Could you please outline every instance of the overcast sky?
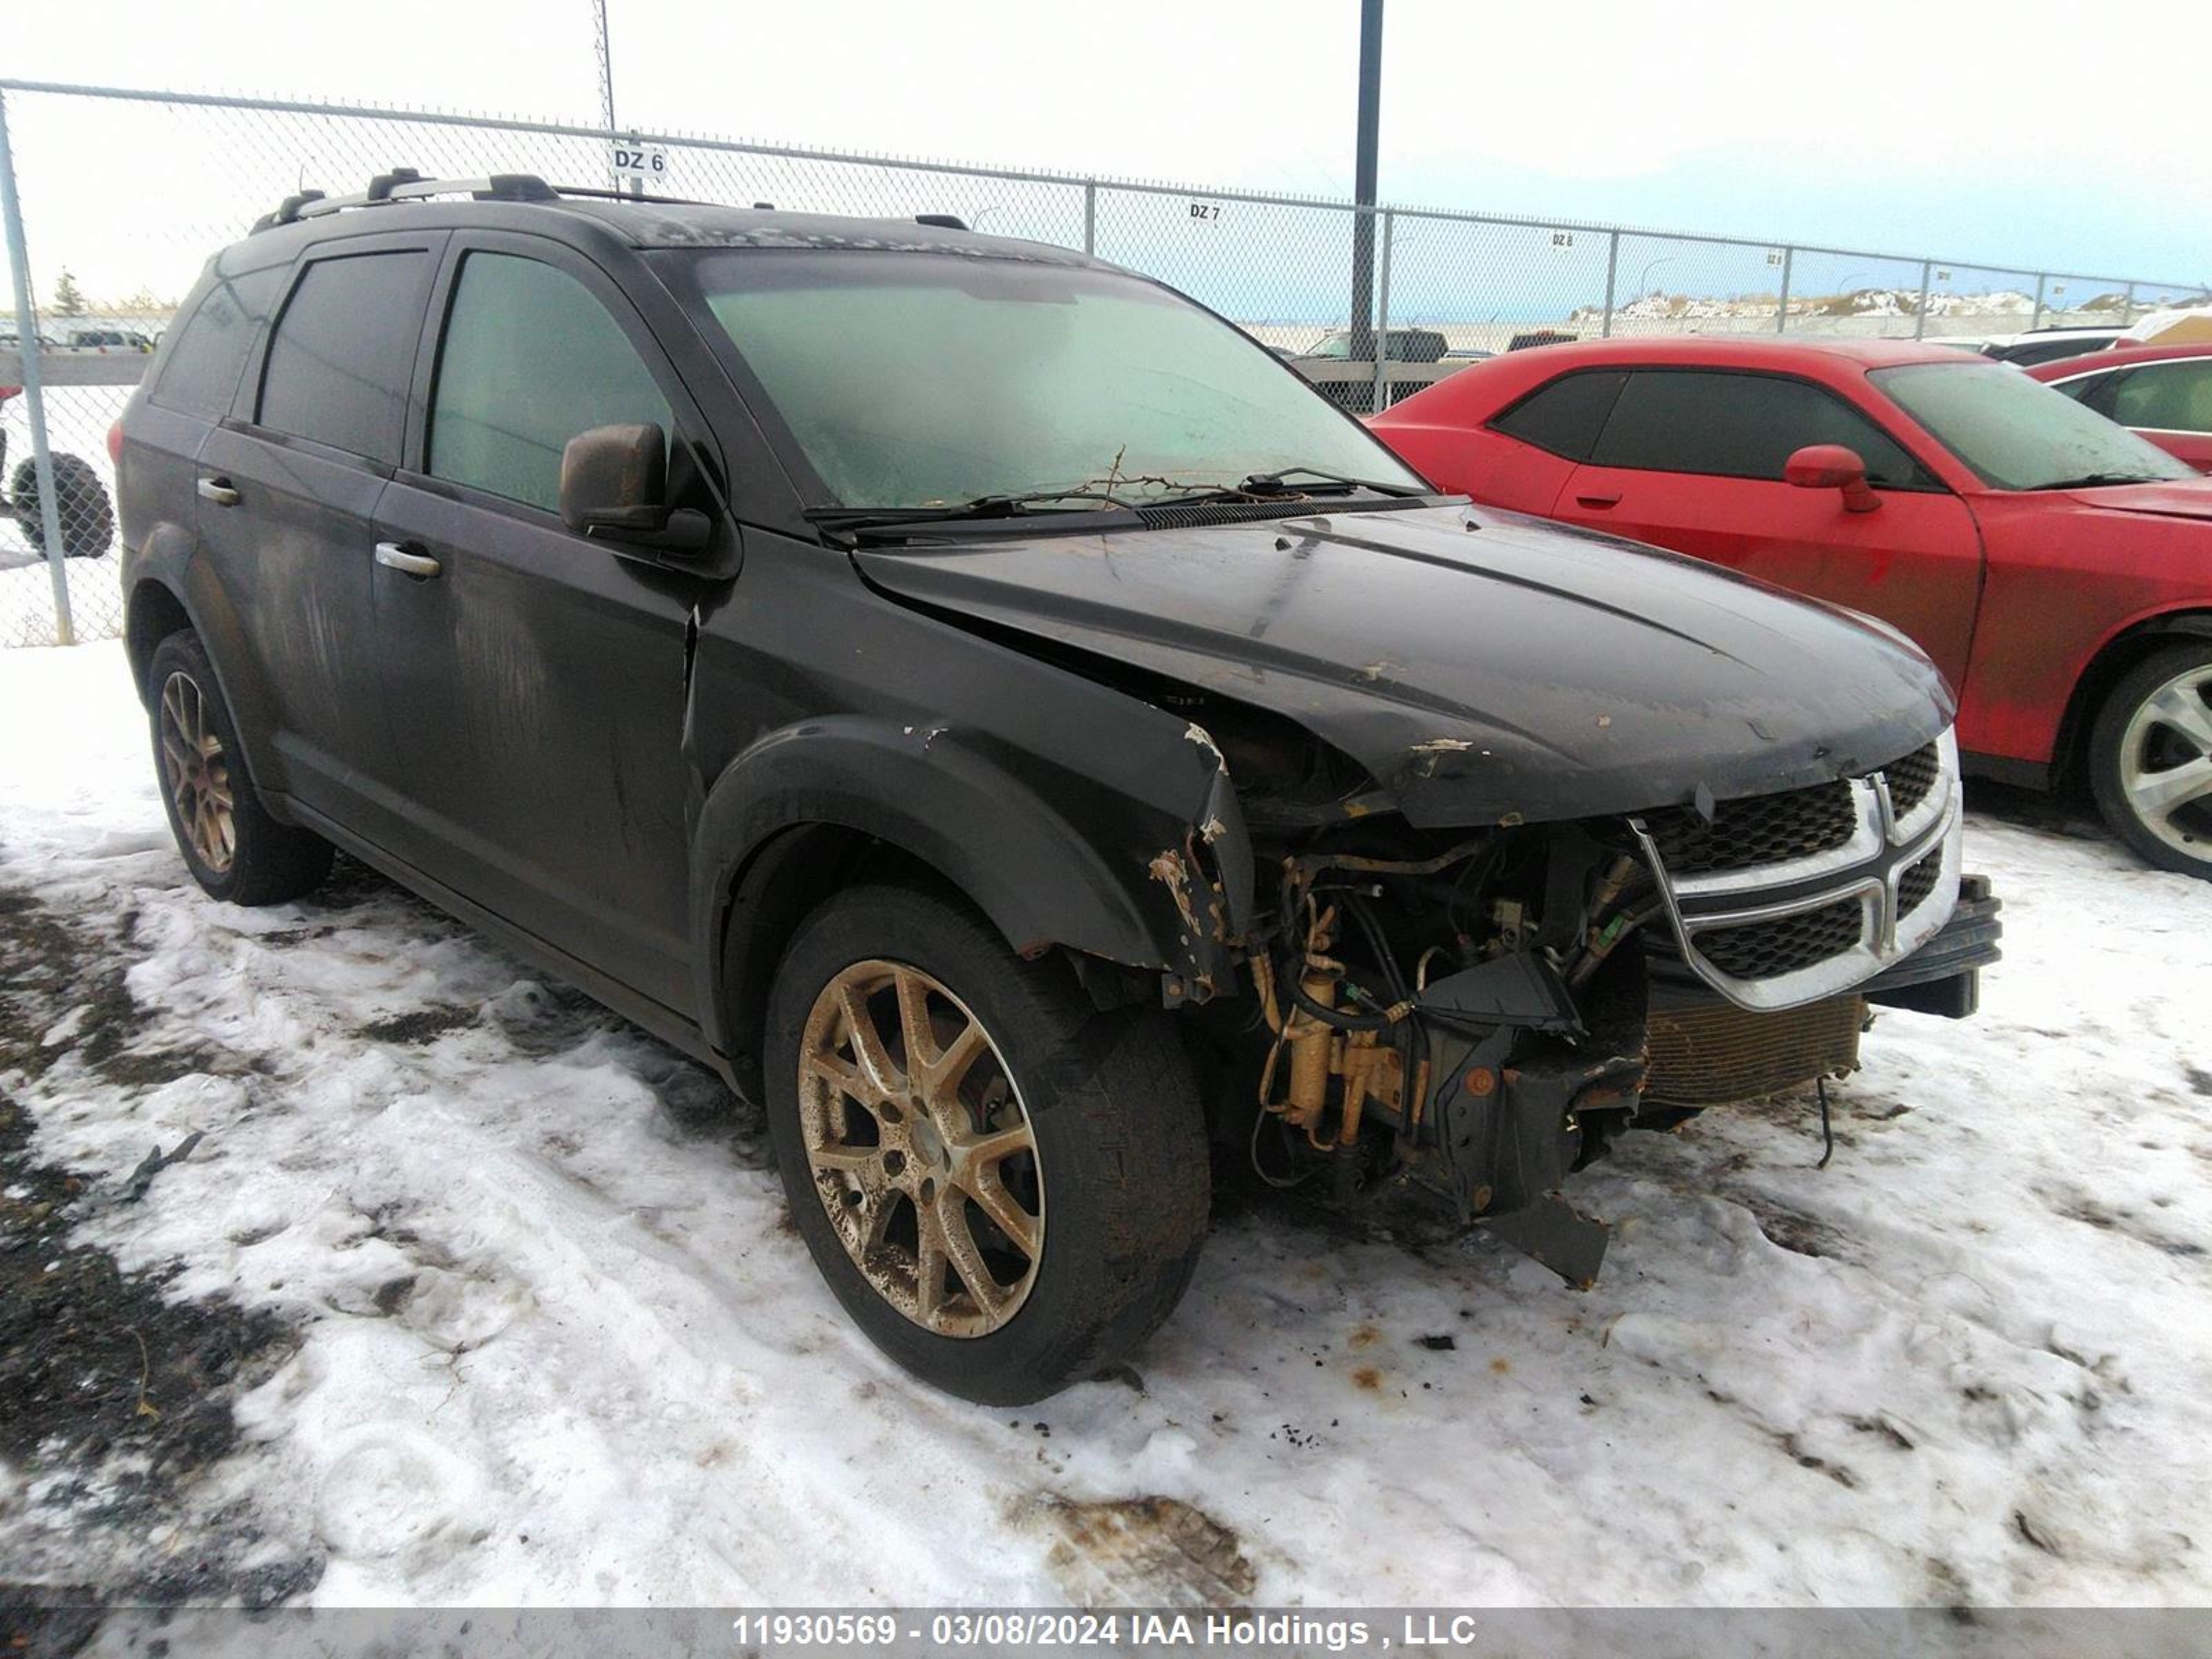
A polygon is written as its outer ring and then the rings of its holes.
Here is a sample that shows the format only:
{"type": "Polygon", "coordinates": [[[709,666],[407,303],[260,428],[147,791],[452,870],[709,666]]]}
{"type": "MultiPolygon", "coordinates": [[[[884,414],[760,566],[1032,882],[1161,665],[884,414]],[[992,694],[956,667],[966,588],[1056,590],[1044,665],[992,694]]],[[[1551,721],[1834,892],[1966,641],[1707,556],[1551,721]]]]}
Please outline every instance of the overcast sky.
{"type": "MultiPolygon", "coordinates": [[[[1598,0],[1543,7],[1388,0],[1381,173],[1385,200],[1573,216],[2186,283],[2212,283],[2203,54],[2182,51],[2184,33],[2021,1],[1990,8],[1862,0],[1849,7],[1598,0]]],[[[830,0],[763,6],[740,0],[610,0],[617,114],[629,125],[1334,195],[1350,191],[1358,5],[1352,0],[1210,4],[1165,0],[1074,6],[1004,0],[918,5],[830,0]]],[[[592,120],[599,100],[588,0],[392,0],[240,5],[198,0],[83,0],[3,54],[12,76],[369,100],[592,120]]],[[[70,169],[77,184],[107,177],[107,163],[81,157],[70,169]]]]}

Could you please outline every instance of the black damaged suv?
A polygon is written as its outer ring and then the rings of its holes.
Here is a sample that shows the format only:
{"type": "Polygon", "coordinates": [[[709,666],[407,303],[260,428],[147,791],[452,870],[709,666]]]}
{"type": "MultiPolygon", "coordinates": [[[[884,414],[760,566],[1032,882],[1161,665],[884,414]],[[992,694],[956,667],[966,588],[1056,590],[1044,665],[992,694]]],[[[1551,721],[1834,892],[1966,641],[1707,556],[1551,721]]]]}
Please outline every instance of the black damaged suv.
{"type": "Polygon", "coordinates": [[[1216,1157],[1355,1204],[1411,1200],[1488,1224],[1575,1280],[1594,1274],[1605,1236],[1558,1194],[1618,1131],[1848,1071],[1870,1000],[1964,1015],[1997,932],[1985,886],[1962,876],[1951,697],[1927,659],[1889,629],[1669,556],[1442,497],[1241,331],[1158,284],[1060,249],[970,234],[948,222],[871,222],[556,191],[527,176],[430,183],[398,173],[344,200],[295,198],[211,262],[122,421],[119,472],[130,660],[149,708],[163,793],[185,862],[216,898],[269,903],[311,889],[340,847],[583,987],[764,1103],[797,1224],[836,1296],[884,1351],[944,1389],[993,1402],[1034,1399],[1114,1363],[1169,1315],[1197,1259],[1216,1157]]]}

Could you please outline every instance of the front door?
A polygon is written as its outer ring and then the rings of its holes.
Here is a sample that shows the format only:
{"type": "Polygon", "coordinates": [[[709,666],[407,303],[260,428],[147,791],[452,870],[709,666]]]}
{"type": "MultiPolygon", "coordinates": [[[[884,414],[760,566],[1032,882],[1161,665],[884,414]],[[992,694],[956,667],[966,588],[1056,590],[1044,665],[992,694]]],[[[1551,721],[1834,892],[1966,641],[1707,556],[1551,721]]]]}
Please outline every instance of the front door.
{"type": "Polygon", "coordinates": [[[409,860],[469,899],[667,1007],[689,1010],[687,777],[682,750],[688,681],[686,632],[702,580],[635,560],[570,532],[556,513],[562,451],[570,436],[603,424],[651,421],[681,446],[701,442],[704,427],[635,312],[598,270],[572,252],[539,238],[483,234],[458,239],[433,303],[443,338],[425,343],[421,428],[378,509],[375,618],[386,705],[396,732],[395,785],[410,800],[409,860]]]}
{"type": "Polygon", "coordinates": [[[1686,554],[1885,619],[1916,640],[1956,687],[1963,682],[1980,593],[1984,553],[1972,514],[1900,444],[1828,389],[1783,375],[1703,370],[1638,369],[1630,374],[1588,461],[1574,469],[1557,498],[1553,516],[1686,554]],[[1844,444],[1864,459],[1881,505],[1872,512],[1847,511],[1840,490],[1797,488],[1782,481],[1788,455],[1811,444],[1844,444]]]}

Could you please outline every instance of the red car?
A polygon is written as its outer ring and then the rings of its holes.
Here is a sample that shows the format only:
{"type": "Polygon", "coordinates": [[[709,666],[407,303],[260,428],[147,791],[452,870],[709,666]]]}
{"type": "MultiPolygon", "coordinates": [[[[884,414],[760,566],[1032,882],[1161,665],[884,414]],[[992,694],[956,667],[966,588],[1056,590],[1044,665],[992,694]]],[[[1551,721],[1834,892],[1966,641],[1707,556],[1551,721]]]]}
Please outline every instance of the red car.
{"type": "Polygon", "coordinates": [[[2203,472],[2212,472],[2212,343],[2124,347],[2028,368],[2026,373],[2134,431],[2203,472]]]}
{"type": "Polygon", "coordinates": [[[1463,370],[1372,419],[1373,430],[1435,483],[1485,502],[1672,549],[1886,620],[1918,641],[1960,691],[1959,741],[1974,770],[2040,787],[2085,778],[2113,829],[2153,863],[2212,878],[2212,478],[2014,368],[1930,343],[1692,337],[1579,343],[1510,354],[1463,370]]]}

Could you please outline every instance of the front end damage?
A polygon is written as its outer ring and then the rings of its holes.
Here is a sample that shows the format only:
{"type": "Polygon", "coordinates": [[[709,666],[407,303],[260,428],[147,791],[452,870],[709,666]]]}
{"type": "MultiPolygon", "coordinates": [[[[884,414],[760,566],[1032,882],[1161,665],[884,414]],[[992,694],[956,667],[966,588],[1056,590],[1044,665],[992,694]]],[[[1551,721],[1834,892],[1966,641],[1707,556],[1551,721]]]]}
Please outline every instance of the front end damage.
{"type": "MultiPolygon", "coordinates": [[[[1255,781],[1241,799],[1258,890],[1246,902],[1222,866],[1224,814],[1213,811],[1154,864],[1189,931],[1194,967],[1168,980],[1169,1000],[1211,1000],[1228,989],[1207,959],[1231,963],[1259,1005],[1258,1043],[1241,999],[1223,999],[1210,1012],[1261,1176],[1274,1184],[1314,1182],[1340,1203],[1409,1198],[1487,1228],[1578,1285],[1595,1279],[1606,1247],[1606,1229],[1574,1213],[1559,1194],[1566,1180],[1631,1124],[1667,1127],[1693,1110],[1765,1097],[1851,1072],[1872,1001],[1959,1016],[1973,1011],[1977,970],[1996,956],[1996,900],[1960,868],[1961,805],[1955,750],[1948,732],[1879,769],[1773,794],[1552,823],[1505,823],[1458,836],[1413,828],[1376,800],[1333,797],[1325,756],[1306,756],[1285,775],[1281,747],[1254,752],[1255,781]]],[[[1232,778],[1239,743],[1193,727],[1232,778]]]]}

